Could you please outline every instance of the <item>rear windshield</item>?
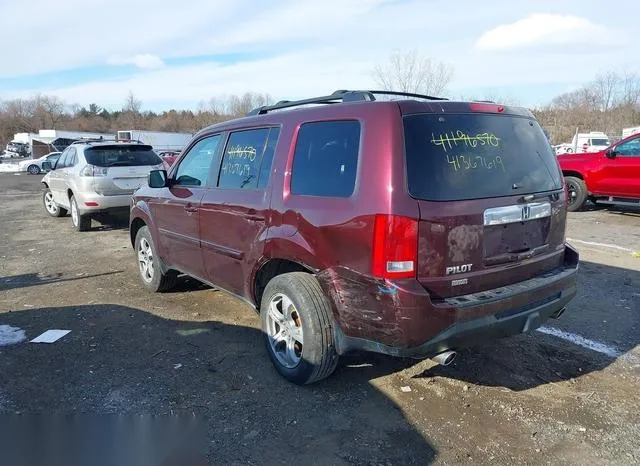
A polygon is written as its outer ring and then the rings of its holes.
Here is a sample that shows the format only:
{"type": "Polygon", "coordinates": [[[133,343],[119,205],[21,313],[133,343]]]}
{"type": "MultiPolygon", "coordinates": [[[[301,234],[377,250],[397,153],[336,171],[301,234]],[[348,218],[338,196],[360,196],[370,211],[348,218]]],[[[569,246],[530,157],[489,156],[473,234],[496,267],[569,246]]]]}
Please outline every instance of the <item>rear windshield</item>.
{"type": "Polygon", "coordinates": [[[106,146],[92,147],[85,149],[84,153],[88,164],[101,167],[142,166],[160,165],[162,161],[157,154],[153,151],[151,146],[145,145],[135,145],[127,146],[115,145],[113,146],[106,146]]]}
{"type": "Polygon", "coordinates": [[[445,115],[419,114],[404,117],[404,124],[409,195],[419,199],[438,201],[473,199],[525,194],[562,189],[561,176],[554,153],[541,128],[536,121],[528,118],[503,115],[475,114],[449,114],[445,115]]]}

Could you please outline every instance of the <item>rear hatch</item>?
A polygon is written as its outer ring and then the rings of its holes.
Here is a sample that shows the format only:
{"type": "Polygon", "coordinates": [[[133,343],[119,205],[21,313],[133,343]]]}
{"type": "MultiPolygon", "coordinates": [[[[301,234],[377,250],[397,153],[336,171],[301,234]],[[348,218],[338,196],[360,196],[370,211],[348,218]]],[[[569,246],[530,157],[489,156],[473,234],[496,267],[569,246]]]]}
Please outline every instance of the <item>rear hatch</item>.
{"type": "Polygon", "coordinates": [[[560,266],[563,259],[566,212],[566,202],[561,175],[554,153],[540,126],[533,118],[516,114],[507,114],[502,107],[485,105],[496,113],[482,112],[454,113],[423,113],[404,116],[407,176],[409,194],[418,201],[420,213],[417,278],[435,298],[443,298],[490,290],[522,281],[560,266]]]}
{"type": "Polygon", "coordinates": [[[151,170],[157,168],[162,168],[162,161],[149,145],[114,144],[110,145],[95,146],[85,149],[85,155],[88,165],[83,174],[94,177],[93,187],[97,193],[106,196],[131,194],[147,182],[148,175],[151,170]]]}

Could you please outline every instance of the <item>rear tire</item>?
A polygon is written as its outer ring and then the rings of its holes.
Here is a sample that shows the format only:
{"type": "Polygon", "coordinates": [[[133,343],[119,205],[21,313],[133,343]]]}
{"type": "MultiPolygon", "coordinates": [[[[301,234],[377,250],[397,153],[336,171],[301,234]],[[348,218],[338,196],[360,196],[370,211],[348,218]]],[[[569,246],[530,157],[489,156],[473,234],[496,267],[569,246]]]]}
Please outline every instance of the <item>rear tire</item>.
{"type": "Polygon", "coordinates": [[[321,380],[331,375],[337,366],[339,357],[336,352],[333,336],[333,319],[331,307],[314,275],[302,272],[293,272],[277,276],[268,283],[263,294],[261,305],[261,320],[267,351],[277,371],[287,380],[298,385],[310,384],[321,380]]]}
{"type": "Polygon", "coordinates": [[[43,193],[43,203],[45,210],[47,214],[53,217],[62,217],[67,214],[67,210],[58,206],[54,201],[52,191],[47,187],[43,193]]]}
{"type": "Polygon", "coordinates": [[[177,273],[172,270],[165,272],[162,271],[161,263],[150,232],[147,226],[143,226],[137,231],[135,242],[135,249],[138,260],[139,272],[142,283],[148,289],[153,292],[162,292],[170,290],[175,286],[177,278],[177,273]]]}
{"type": "Polygon", "coordinates": [[[584,205],[588,197],[588,193],[584,181],[578,178],[574,177],[565,177],[565,184],[568,191],[569,198],[568,211],[573,212],[580,210],[584,205]]]}
{"type": "Polygon", "coordinates": [[[91,219],[89,216],[80,214],[75,197],[71,196],[70,200],[72,224],[75,230],[80,232],[89,231],[91,228],[91,219]]]}

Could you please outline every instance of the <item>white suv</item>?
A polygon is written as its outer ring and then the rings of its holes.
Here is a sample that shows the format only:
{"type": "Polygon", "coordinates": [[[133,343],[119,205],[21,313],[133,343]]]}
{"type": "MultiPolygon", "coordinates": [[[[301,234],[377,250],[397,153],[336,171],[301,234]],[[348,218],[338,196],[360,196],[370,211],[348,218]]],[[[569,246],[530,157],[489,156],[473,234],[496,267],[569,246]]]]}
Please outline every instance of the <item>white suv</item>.
{"type": "Polygon", "coordinates": [[[78,231],[88,231],[91,227],[91,215],[116,210],[126,210],[130,208],[131,195],[142,185],[147,183],[148,173],[153,169],[162,169],[162,161],[149,145],[137,143],[97,140],[99,141],[82,141],[74,143],[65,149],[55,164],[42,180],[45,190],[43,194],[43,202],[46,212],[53,217],[62,217],[70,210],[73,226],[78,231]]]}

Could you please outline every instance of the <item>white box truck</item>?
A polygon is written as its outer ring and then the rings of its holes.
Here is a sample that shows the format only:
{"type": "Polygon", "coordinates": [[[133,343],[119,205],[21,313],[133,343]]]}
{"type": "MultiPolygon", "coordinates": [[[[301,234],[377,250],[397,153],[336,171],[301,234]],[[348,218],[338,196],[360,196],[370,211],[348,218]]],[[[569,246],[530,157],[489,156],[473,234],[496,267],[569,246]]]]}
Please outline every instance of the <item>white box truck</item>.
{"type": "Polygon", "coordinates": [[[598,152],[604,150],[609,147],[611,143],[609,138],[604,132],[593,132],[586,133],[576,133],[573,138],[571,145],[572,150],[567,152],[581,153],[590,152],[598,152]]]}
{"type": "Polygon", "coordinates": [[[622,131],[622,137],[623,139],[629,136],[640,133],[640,126],[635,126],[637,127],[624,128],[622,131]]]}
{"type": "Polygon", "coordinates": [[[139,141],[145,144],[151,145],[156,152],[162,152],[167,151],[178,152],[182,150],[194,135],[191,133],[164,132],[139,130],[123,130],[117,132],[116,139],[119,141],[139,141]]]}

